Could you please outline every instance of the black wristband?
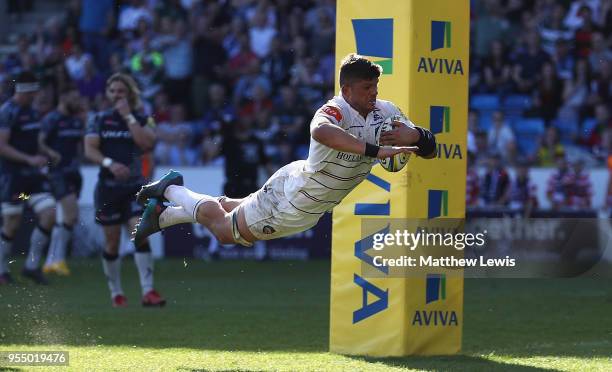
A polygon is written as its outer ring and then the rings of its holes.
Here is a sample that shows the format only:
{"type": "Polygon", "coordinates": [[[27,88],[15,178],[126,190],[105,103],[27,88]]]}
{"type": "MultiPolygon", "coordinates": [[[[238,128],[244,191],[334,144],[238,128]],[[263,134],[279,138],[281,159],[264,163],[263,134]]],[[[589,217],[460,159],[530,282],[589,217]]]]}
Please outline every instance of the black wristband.
{"type": "Polygon", "coordinates": [[[380,147],[380,146],[368,143],[366,143],[365,149],[365,153],[364,155],[372,158],[376,158],[378,154],[380,147]]]}
{"type": "Polygon", "coordinates": [[[415,152],[418,156],[425,157],[432,156],[430,155],[435,154],[436,148],[436,140],[434,135],[430,131],[425,129],[421,127],[416,126],[415,129],[420,132],[420,137],[418,141],[414,145],[418,146],[419,150],[415,152]]]}

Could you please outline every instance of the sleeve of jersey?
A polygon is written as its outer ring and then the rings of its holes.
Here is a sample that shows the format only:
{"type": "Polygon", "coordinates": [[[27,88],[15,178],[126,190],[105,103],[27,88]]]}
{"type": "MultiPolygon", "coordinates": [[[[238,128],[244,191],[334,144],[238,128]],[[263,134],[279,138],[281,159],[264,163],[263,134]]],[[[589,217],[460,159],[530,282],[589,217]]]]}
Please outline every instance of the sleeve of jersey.
{"type": "Polygon", "coordinates": [[[85,135],[88,136],[92,135],[97,136],[101,135],[100,134],[99,115],[96,114],[89,117],[88,122],[87,120],[85,135]]]}
{"type": "Polygon", "coordinates": [[[338,126],[343,127],[343,116],[341,111],[339,107],[330,104],[326,104],[319,109],[315,114],[311,122],[310,126],[311,130],[323,123],[331,123],[338,126]]]}
{"type": "Polygon", "coordinates": [[[7,109],[4,109],[0,110],[0,130],[10,130],[11,126],[10,120],[10,116],[7,109]]]}
{"type": "Polygon", "coordinates": [[[41,122],[41,132],[48,136],[52,130],[53,129],[52,122],[52,117],[51,119],[52,114],[50,113],[43,118],[41,122]]]}

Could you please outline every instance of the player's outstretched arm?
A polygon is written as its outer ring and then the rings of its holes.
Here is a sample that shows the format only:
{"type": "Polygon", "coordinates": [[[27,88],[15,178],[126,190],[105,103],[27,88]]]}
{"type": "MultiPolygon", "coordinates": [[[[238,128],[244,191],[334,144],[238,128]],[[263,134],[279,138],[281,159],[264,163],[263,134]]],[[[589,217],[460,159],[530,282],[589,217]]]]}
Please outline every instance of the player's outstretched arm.
{"type": "MultiPolygon", "coordinates": [[[[367,143],[348,133],[343,129],[330,123],[322,123],[311,130],[312,138],[318,142],[324,145],[339,151],[374,157],[381,159],[403,152],[405,153],[416,152],[419,148],[415,146],[407,147],[381,147],[376,154],[366,154],[367,143]]],[[[375,147],[379,146],[369,145],[375,147]]]]}
{"type": "Polygon", "coordinates": [[[418,147],[420,149],[415,153],[419,156],[426,159],[430,159],[435,157],[437,148],[435,136],[428,130],[417,126],[411,127],[399,122],[392,122],[393,130],[382,133],[380,137],[380,144],[386,146],[408,146],[413,145],[418,147]]]}

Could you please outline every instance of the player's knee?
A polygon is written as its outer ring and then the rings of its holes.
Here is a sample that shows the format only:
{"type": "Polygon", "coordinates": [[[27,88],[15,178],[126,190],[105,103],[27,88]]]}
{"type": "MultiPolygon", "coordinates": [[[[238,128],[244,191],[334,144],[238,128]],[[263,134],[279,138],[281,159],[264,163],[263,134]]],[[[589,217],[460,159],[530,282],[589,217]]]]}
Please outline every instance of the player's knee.
{"type": "Polygon", "coordinates": [[[222,244],[234,244],[235,242],[233,235],[231,231],[231,228],[224,223],[219,223],[212,226],[212,230],[215,236],[221,245],[222,244]]]}
{"type": "Polygon", "coordinates": [[[74,226],[76,224],[78,216],[78,212],[76,211],[68,211],[70,212],[65,212],[63,216],[63,223],[70,226],[74,226]]]}
{"type": "Polygon", "coordinates": [[[216,235],[216,236],[219,243],[224,245],[227,244],[234,244],[235,242],[234,237],[229,234],[224,233],[220,233],[216,235]]]}
{"type": "Polygon", "coordinates": [[[119,242],[111,242],[107,241],[105,244],[105,249],[104,251],[109,254],[114,255],[118,254],[119,250],[119,242]]]}
{"type": "Polygon", "coordinates": [[[39,213],[39,225],[45,229],[50,230],[53,226],[55,223],[55,208],[47,208],[45,209],[39,213]]]}

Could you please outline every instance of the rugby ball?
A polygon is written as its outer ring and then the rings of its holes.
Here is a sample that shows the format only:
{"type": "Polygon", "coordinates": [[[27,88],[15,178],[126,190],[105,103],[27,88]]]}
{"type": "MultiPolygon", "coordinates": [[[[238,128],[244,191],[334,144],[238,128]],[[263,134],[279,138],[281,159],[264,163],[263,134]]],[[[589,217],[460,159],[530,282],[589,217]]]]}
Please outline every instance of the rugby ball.
{"type": "MultiPolygon", "coordinates": [[[[401,153],[388,158],[383,159],[379,159],[381,166],[386,170],[390,172],[397,172],[404,168],[404,166],[408,163],[411,154],[407,154],[401,153]]],[[[385,132],[393,129],[391,123],[394,121],[398,121],[403,123],[408,126],[410,121],[402,115],[393,115],[395,116],[388,117],[382,124],[378,132],[377,139],[377,143],[380,147],[380,135],[385,132]]]]}

